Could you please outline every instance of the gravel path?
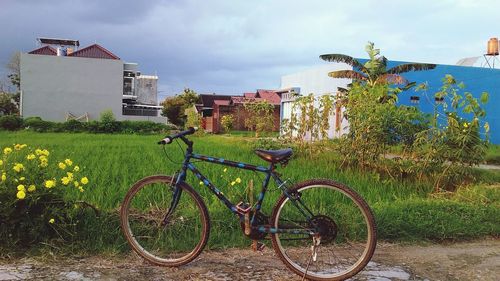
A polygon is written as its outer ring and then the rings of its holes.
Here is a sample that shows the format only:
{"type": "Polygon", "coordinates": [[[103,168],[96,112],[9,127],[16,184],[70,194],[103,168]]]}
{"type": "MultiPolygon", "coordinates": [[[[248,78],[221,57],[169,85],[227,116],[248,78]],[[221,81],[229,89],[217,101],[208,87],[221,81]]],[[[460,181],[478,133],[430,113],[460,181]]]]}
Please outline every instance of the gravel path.
{"type": "MultiPolygon", "coordinates": [[[[267,248],[262,252],[254,252],[249,249],[230,249],[223,251],[207,251],[201,254],[199,258],[188,265],[178,268],[166,268],[149,265],[134,255],[115,257],[105,257],[97,256],[81,258],[29,258],[13,260],[0,260],[0,280],[188,280],[301,280],[301,278],[287,270],[271,249],[267,248]]],[[[419,246],[412,245],[408,246],[384,243],[379,243],[375,256],[367,267],[352,280],[370,280],[374,281],[409,280],[499,280],[500,272],[500,239],[490,239],[473,242],[419,246]]]]}

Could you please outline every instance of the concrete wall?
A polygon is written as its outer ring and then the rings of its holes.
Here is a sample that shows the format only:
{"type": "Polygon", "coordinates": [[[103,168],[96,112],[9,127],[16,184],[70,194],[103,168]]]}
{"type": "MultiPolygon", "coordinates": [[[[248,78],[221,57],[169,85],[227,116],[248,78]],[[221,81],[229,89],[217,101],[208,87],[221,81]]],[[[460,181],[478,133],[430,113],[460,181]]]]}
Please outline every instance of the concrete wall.
{"type": "MultiPolygon", "coordinates": [[[[459,82],[464,82],[465,86],[464,91],[472,93],[474,97],[479,98],[482,92],[489,92],[490,101],[484,106],[486,113],[484,121],[489,123],[490,129],[489,137],[491,142],[495,144],[500,144],[500,115],[498,109],[498,98],[500,95],[500,69],[495,69],[447,65],[438,65],[434,70],[403,73],[402,75],[410,81],[418,83],[427,83],[429,89],[425,92],[417,92],[413,89],[400,93],[398,97],[398,104],[402,105],[415,106],[424,112],[433,114],[435,107],[434,94],[439,91],[442,84],[442,78],[447,74],[451,74],[459,82]],[[411,96],[416,96],[421,98],[417,104],[410,101],[411,96]]],[[[338,63],[332,63],[327,65],[323,65],[298,73],[283,76],[281,80],[281,88],[300,87],[300,94],[306,95],[310,93],[317,95],[336,92],[337,87],[344,87],[350,82],[349,79],[334,79],[327,76],[328,72],[336,70],[353,69],[349,65],[338,63]]],[[[282,118],[289,118],[292,103],[286,100],[282,101],[282,118]]],[[[335,137],[348,131],[348,124],[347,120],[343,119],[341,127],[344,128],[341,132],[330,132],[329,137],[335,137]]],[[[388,68],[408,62],[400,61],[388,61],[388,68]]],[[[367,59],[358,59],[361,63],[365,63],[367,59]]],[[[462,114],[465,117],[470,118],[470,115],[462,114]]],[[[443,118],[440,122],[445,123],[446,119],[443,118]]],[[[330,120],[331,128],[334,128],[330,120]]],[[[482,138],[486,137],[482,134],[482,138]]]]}
{"type": "Polygon", "coordinates": [[[142,116],[126,115],[122,115],[116,118],[121,121],[123,120],[140,121],[151,121],[151,122],[167,124],[167,118],[162,116],[142,116]]]}
{"type": "Polygon", "coordinates": [[[119,60],[49,56],[43,55],[21,54],[21,75],[22,109],[23,117],[38,116],[45,120],[56,121],[65,121],[66,113],[70,112],[78,116],[88,113],[90,119],[99,119],[100,113],[105,110],[111,109],[117,118],[121,120],[122,110],[123,76],[123,61],[119,60]]]}
{"type": "Polygon", "coordinates": [[[157,105],[157,87],[158,77],[156,76],[143,75],[136,77],[135,82],[136,83],[135,88],[135,94],[137,97],[137,102],[141,104],[157,105]]]}
{"type": "MultiPolygon", "coordinates": [[[[335,79],[328,76],[328,73],[332,71],[343,70],[352,70],[352,66],[341,63],[331,63],[319,66],[300,72],[283,76],[281,78],[281,89],[296,87],[300,89],[300,95],[308,95],[312,93],[316,96],[331,94],[336,95],[338,86],[339,87],[347,88],[347,85],[353,81],[350,79],[335,79]]],[[[348,123],[346,119],[342,118],[343,114],[343,108],[341,114],[341,128],[339,131],[335,130],[335,115],[332,116],[329,121],[330,125],[329,133],[329,137],[332,138],[338,137],[348,131],[348,123]]],[[[292,101],[282,100],[282,119],[290,119],[292,108],[292,101]]]]}

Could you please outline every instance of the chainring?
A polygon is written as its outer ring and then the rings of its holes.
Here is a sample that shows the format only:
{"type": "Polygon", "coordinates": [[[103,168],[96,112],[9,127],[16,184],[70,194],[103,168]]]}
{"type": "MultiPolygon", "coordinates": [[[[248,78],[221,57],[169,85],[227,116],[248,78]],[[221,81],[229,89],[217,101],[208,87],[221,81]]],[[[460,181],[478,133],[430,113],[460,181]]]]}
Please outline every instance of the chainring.
{"type": "MultiPolygon", "coordinates": [[[[268,225],[269,223],[269,217],[260,212],[259,211],[256,215],[253,225],[253,226],[257,226],[268,225]]],[[[249,235],[245,235],[251,239],[256,240],[260,240],[264,239],[267,235],[267,233],[261,232],[257,230],[252,228],[251,232],[249,235]]],[[[240,220],[240,225],[244,234],[245,231],[245,224],[243,219],[241,222],[240,220]]],[[[254,212],[250,212],[250,220],[252,217],[254,212]]]]}

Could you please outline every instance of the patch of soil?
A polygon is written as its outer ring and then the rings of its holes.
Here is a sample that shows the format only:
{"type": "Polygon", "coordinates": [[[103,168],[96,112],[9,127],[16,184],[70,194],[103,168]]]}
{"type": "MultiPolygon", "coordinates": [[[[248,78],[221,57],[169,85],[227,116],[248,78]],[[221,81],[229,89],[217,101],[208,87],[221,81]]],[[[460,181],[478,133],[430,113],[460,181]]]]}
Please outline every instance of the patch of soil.
{"type": "MultiPolygon", "coordinates": [[[[97,256],[82,258],[30,258],[11,260],[0,260],[0,280],[159,280],[301,280],[301,278],[288,270],[275,255],[272,249],[267,248],[260,252],[255,252],[250,249],[230,249],[222,251],[205,251],[196,260],[185,266],[178,268],[166,268],[148,264],[134,254],[118,257],[107,257],[97,256]]],[[[479,241],[449,244],[415,245],[403,245],[384,243],[379,244],[372,260],[367,267],[351,280],[375,280],[379,281],[398,280],[496,280],[500,274],[500,239],[490,239],[479,241]]]]}

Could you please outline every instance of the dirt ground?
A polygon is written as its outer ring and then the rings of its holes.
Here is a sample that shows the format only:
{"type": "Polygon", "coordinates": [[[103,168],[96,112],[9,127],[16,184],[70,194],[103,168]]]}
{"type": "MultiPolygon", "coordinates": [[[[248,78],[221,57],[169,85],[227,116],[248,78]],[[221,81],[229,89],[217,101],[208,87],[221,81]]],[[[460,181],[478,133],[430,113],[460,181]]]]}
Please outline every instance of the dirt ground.
{"type": "MultiPolygon", "coordinates": [[[[232,249],[221,251],[205,251],[194,261],[188,265],[178,268],[166,268],[149,265],[133,254],[119,257],[102,257],[98,256],[70,259],[57,257],[47,258],[29,258],[13,260],[0,260],[0,280],[189,280],[302,280],[299,276],[292,273],[285,267],[269,247],[260,252],[254,252],[250,249],[232,249]]],[[[478,241],[448,244],[417,245],[403,245],[380,243],[370,264],[352,280],[370,280],[374,281],[407,280],[500,280],[500,239],[490,239],[478,241]]]]}

